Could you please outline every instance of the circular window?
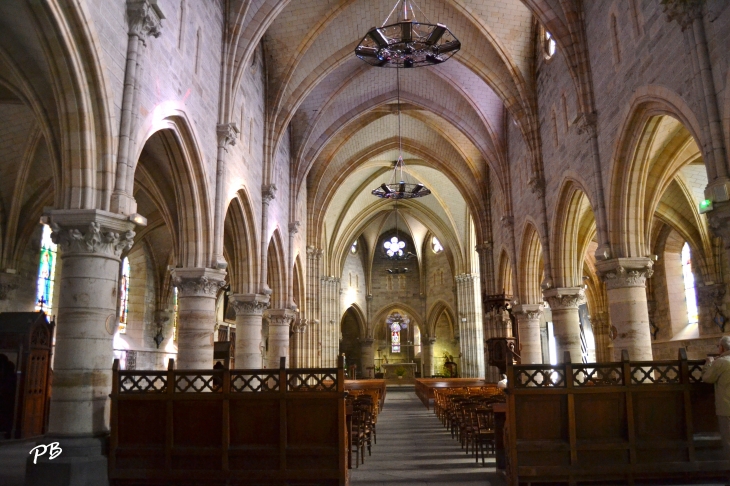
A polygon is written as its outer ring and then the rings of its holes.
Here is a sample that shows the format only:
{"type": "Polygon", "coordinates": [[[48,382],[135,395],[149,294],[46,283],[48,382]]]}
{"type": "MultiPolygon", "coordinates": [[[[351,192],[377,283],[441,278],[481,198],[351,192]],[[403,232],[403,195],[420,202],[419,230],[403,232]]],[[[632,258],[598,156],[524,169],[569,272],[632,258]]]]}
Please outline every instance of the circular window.
{"type": "Polygon", "coordinates": [[[391,257],[400,256],[404,255],[403,248],[405,248],[405,242],[401,241],[395,235],[389,240],[384,242],[384,247],[388,256],[391,257]]]}
{"type": "Polygon", "coordinates": [[[436,236],[432,237],[432,248],[433,252],[437,254],[441,252],[444,248],[436,236]]]}

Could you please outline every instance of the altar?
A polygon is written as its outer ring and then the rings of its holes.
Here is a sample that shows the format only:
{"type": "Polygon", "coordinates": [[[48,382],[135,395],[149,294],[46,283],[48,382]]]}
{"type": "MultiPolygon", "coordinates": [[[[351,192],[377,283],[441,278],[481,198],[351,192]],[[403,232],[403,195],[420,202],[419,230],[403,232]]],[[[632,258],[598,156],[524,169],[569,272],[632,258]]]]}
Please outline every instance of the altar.
{"type": "Polygon", "coordinates": [[[414,382],[417,368],[417,363],[388,363],[381,365],[384,375],[384,379],[389,380],[397,380],[401,381],[414,382]],[[402,375],[402,379],[398,377],[402,375]]]}

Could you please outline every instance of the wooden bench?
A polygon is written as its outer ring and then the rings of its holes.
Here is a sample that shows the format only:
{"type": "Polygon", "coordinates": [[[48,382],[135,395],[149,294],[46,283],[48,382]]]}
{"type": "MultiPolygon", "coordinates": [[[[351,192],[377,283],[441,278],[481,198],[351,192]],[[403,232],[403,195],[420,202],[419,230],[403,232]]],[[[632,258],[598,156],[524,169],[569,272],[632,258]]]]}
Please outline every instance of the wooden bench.
{"type": "Polygon", "coordinates": [[[486,387],[496,387],[496,384],[487,382],[483,379],[473,378],[425,378],[421,379],[416,379],[415,390],[416,394],[427,409],[430,409],[430,404],[434,397],[434,390],[442,388],[486,387]]]}
{"type": "Polygon", "coordinates": [[[506,458],[504,465],[511,486],[543,482],[576,484],[591,481],[625,481],[632,485],[635,479],[692,479],[723,476],[730,466],[722,452],[714,406],[713,386],[701,382],[702,361],[687,361],[684,349],[676,361],[630,362],[626,353],[621,362],[592,364],[571,364],[568,354],[563,365],[523,365],[507,366],[508,379],[505,436],[506,458]]]}
{"type": "Polygon", "coordinates": [[[114,362],[111,400],[111,430],[109,460],[109,478],[112,485],[202,484],[209,485],[288,485],[346,485],[347,481],[344,375],[342,364],[336,369],[285,369],[283,359],[279,370],[175,370],[172,359],[167,371],[122,371],[114,362]]]}
{"type": "Polygon", "coordinates": [[[383,409],[386,393],[386,384],[384,379],[364,379],[362,380],[345,380],[345,390],[362,390],[366,391],[371,390],[378,390],[378,411],[383,409]]]}

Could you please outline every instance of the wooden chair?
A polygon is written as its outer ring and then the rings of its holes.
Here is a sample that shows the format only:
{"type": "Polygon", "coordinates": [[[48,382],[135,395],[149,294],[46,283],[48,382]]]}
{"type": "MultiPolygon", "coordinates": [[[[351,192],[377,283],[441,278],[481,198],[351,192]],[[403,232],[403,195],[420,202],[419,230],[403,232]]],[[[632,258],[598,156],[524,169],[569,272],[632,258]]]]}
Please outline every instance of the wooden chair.
{"type": "Polygon", "coordinates": [[[476,462],[479,463],[479,455],[481,455],[483,467],[485,463],[486,450],[489,450],[493,455],[495,452],[495,437],[494,414],[490,406],[489,408],[480,409],[476,411],[477,427],[476,440],[476,444],[478,448],[478,452],[476,458],[476,462]]]}

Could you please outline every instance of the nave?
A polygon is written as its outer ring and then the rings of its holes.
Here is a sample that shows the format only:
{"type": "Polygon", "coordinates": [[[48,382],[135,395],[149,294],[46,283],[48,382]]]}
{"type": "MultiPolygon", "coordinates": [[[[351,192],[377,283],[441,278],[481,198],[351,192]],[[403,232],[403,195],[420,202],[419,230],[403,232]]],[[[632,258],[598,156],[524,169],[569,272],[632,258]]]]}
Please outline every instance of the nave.
{"type": "Polygon", "coordinates": [[[378,445],[372,448],[372,456],[366,456],[364,464],[350,470],[351,486],[422,485],[457,485],[506,486],[506,481],[495,471],[495,461],[493,457],[488,457],[486,467],[476,464],[472,455],[468,455],[460,448],[457,440],[452,439],[450,432],[442,425],[431,410],[427,410],[415,394],[413,386],[389,387],[382,412],[378,415],[378,445]]]}

